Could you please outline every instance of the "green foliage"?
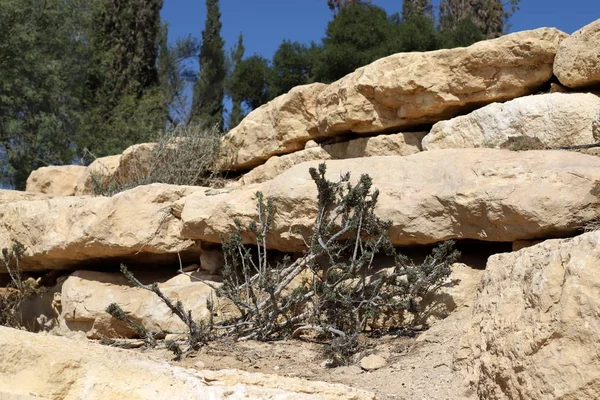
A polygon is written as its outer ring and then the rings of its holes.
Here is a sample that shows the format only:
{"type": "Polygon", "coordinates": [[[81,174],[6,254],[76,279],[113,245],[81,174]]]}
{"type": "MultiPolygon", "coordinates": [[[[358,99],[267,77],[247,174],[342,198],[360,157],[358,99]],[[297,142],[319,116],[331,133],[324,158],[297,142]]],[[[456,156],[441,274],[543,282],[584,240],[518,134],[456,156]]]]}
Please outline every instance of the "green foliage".
{"type": "Polygon", "coordinates": [[[81,1],[45,2],[37,0],[1,0],[0,5],[0,52],[0,152],[9,163],[0,170],[0,178],[17,189],[24,189],[26,180],[31,170],[50,164],[68,163],[74,155],[73,143],[76,133],[82,105],[82,94],[87,65],[86,58],[87,51],[84,40],[72,40],[80,37],[85,26],[87,13],[81,1]]]}
{"type": "Polygon", "coordinates": [[[272,98],[269,93],[268,87],[270,70],[268,60],[258,55],[254,55],[243,60],[236,65],[228,82],[228,91],[232,98],[240,99],[249,109],[256,109],[272,98]]]}
{"type": "Polygon", "coordinates": [[[308,243],[310,249],[293,263],[288,259],[272,265],[267,255],[267,239],[275,211],[271,200],[257,192],[257,221],[247,227],[254,236],[257,247],[255,252],[243,244],[241,222],[235,221],[236,229],[223,243],[225,258],[224,281],[217,294],[230,300],[237,308],[239,315],[224,323],[226,332],[245,339],[251,338],[266,340],[273,338],[295,336],[305,331],[313,331],[332,339],[331,348],[337,356],[335,361],[341,363],[359,348],[358,337],[370,325],[390,314],[398,315],[407,312],[413,315],[413,324],[418,321],[421,300],[436,292],[449,276],[451,264],[460,256],[451,242],[441,244],[421,265],[414,265],[405,257],[397,253],[389,241],[388,233],[391,223],[380,219],[374,213],[380,192],[372,189],[372,179],[367,175],[362,175],[356,184],[351,184],[349,173],[336,182],[331,182],[325,177],[326,167],[323,163],[318,169],[311,168],[310,173],[318,189],[318,205],[313,234],[308,243]],[[393,268],[382,270],[375,267],[374,256],[383,252],[395,260],[393,268]]]}
{"type": "Polygon", "coordinates": [[[236,82],[232,82],[232,75],[237,67],[242,61],[245,50],[243,43],[243,35],[240,34],[236,45],[231,52],[231,66],[229,75],[226,81],[226,89],[232,101],[232,108],[228,120],[228,129],[232,129],[237,126],[244,116],[242,105],[243,100],[235,89],[236,82]]]}
{"type": "MultiPolygon", "coordinates": [[[[470,20],[478,29],[483,38],[495,38],[501,36],[507,28],[507,22],[510,17],[518,8],[519,0],[510,0],[505,3],[501,0],[442,0],[440,4],[440,32],[445,33],[454,31],[459,25],[464,24],[466,20],[470,20]]],[[[472,27],[468,27],[468,31],[472,31],[472,27]]]]}
{"type": "Polygon", "coordinates": [[[402,0],[402,18],[404,22],[412,18],[417,17],[425,17],[433,21],[434,20],[433,7],[430,0],[402,0]]]}
{"type": "Polygon", "coordinates": [[[442,47],[446,48],[465,47],[482,40],[485,40],[485,36],[481,29],[469,17],[458,21],[450,28],[441,34],[441,38],[442,47]]]}
{"type": "Polygon", "coordinates": [[[435,21],[424,15],[415,15],[402,22],[398,25],[398,34],[400,42],[400,46],[403,52],[422,51],[428,51],[435,50],[440,48],[440,38],[435,28],[435,21]]]}
{"type": "Polygon", "coordinates": [[[105,311],[109,314],[114,318],[126,323],[130,328],[134,330],[139,337],[142,338],[148,347],[156,347],[156,340],[153,334],[147,330],[144,326],[138,323],[133,319],[128,316],[117,303],[111,303],[106,307],[105,311]]]}
{"type": "Polygon", "coordinates": [[[307,84],[313,81],[312,71],[315,60],[315,46],[314,42],[310,47],[298,42],[293,42],[284,40],[275,53],[272,60],[270,83],[270,92],[272,97],[278,96],[287,92],[296,86],[307,84]]]}
{"type": "Polygon", "coordinates": [[[177,39],[174,45],[169,45],[167,40],[168,36],[168,24],[163,24],[160,32],[159,41],[158,72],[160,85],[165,103],[165,107],[169,113],[169,123],[174,124],[185,123],[188,118],[188,98],[186,94],[186,89],[193,73],[187,66],[187,60],[198,57],[200,46],[199,41],[190,35],[183,37],[177,39]]]}
{"type": "Polygon", "coordinates": [[[161,32],[160,13],[163,0],[147,0],[117,1],[101,0],[93,4],[93,23],[89,35],[89,45],[92,57],[88,70],[87,86],[89,99],[78,142],[80,148],[85,148],[98,157],[118,153],[134,143],[146,141],[164,126],[167,113],[165,99],[159,85],[157,65],[158,45],[161,32]]]}
{"type": "Polygon", "coordinates": [[[322,59],[315,71],[317,81],[328,82],[334,81],[358,68],[385,56],[392,54],[401,50],[400,43],[397,33],[396,25],[388,17],[386,12],[382,8],[371,5],[359,3],[346,6],[342,8],[328,25],[323,43],[324,50],[322,59]]]}
{"type": "Polygon", "coordinates": [[[202,33],[202,44],[199,58],[200,68],[198,79],[194,87],[194,94],[191,112],[191,122],[199,123],[209,127],[215,126],[223,132],[223,111],[224,89],[226,73],[224,46],[224,41],[221,36],[221,26],[219,4],[219,0],[206,0],[207,16],[205,27],[202,33]]]}

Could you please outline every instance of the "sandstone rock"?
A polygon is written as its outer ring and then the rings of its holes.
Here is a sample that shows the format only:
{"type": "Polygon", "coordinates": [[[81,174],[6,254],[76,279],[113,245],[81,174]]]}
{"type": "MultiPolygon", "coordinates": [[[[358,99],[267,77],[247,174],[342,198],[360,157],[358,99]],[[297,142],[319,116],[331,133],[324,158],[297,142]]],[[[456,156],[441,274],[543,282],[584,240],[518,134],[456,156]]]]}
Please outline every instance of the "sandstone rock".
{"type": "Polygon", "coordinates": [[[503,36],[497,39],[479,42],[468,47],[428,52],[400,53],[381,59],[361,68],[332,84],[320,94],[317,100],[317,111],[320,135],[331,136],[352,132],[361,133],[378,132],[391,129],[400,129],[438,122],[482,105],[498,101],[505,101],[535,92],[552,77],[553,62],[559,43],[568,35],[553,28],[541,28],[535,30],[519,32],[503,36]]]}
{"type": "Polygon", "coordinates": [[[281,156],[274,156],[268,159],[265,164],[258,166],[243,176],[238,182],[242,185],[248,185],[267,181],[275,177],[294,166],[304,162],[316,160],[327,160],[331,158],[330,154],[326,150],[321,147],[314,147],[281,156]]]}
{"type": "Polygon", "coordinates": [[[199,371],[173,366],[164,361],[156,360],[139,353],[100,345],[84,341],[75,341],[62,337],[46,336],[0,327],[0,347],[4,350],[0,362],[0,398],[26,399],[30,398],[75,400],[80,399],[92,400],[121,399],[141,400],[172,399],[191,400],[218,399],[314,400],[318,399],[335,400],[375,400],[374,394],[340,385],[306,381],[296,378],[286,378],[260,374],[251,374],[240,371],[199,371]]]}
{"type": "Polygon", "coordinates": [[[261,164],[274,155],[284,154],[303,149],[306,143],[317,132],[316,107],[316,96],[327,86],[319,83],[295,87],[289,92],[256,109],[243,119],[241,123],[225,135],[222,144],[222,168],[231,170],[248,169],[261,164]]]}
{"type": "Polygon", "coordinates": [[[599,19],[577,31],[562,42],[558,49],[554,65],[554,73],[563,85],[568,87],[575,88],[600,85],[600,48],[597,46],[600,41],[600,19],[599,19]]]}
{"type": "Polygon", "coordinates": [[[65,197],[43,200],[17,201],[0,205],[0,243],[20,242],[26,250],[20,266],[25,270],[68,269],[100,262],[104,264],[134,261],[138,263],[152,263],[177,262],[177,252],[181,253],[185,262],[200,255],[200,248],[194,241],[180,238],[181,222],[170,213],[171,204],[192,193],[206,190],[200,187],[184,187],[159,184],[138,187],[111,197],[65,197]]]}
{"type": "Polygon", "coordinates": [[[552,77],[552,67],[558,44],[567,35],[555,29],[543,28],[506,35],[497,39],[477,43],[469,47],[420,53],[400,53],[387,57],[361,68],[328,86],[320,84],[301,86],[255,110],[224,138],[223,169],[242,170],[258,166],[272,156],[298,151],[311,139],[343,135],[350,132],[359,133],[386,132],[435,123],[492,102],[508,100],[535,92],[552,77]]]}
{"type": "Polygon", "coordinates": [[[6,190],[0,189],[0,204],[4,204],[9,203],[21,201],[42,200],[50,199],[54,197],[52,195],[34,192],[27,192],[12,190],[6,190]]]}
{"type": "Polygon", "coordinates": [[[119,167],[121,155],[113,155],[96,159],[88,166],[84,174],[80,177],[75,190],[75,195],[79,196],[86,195],[96,195],[100,189],[108,186],[111,182],[115,180],[116,173],[119,167]]]}
{"type": "Polygon", "coordinates": [[[313,147],[282,156],[271,157],[266,163],[255,168],[240,179],[240,184],[245,185],[262,182],[272,179],[290,168],[303,162],[317,160],[340,159],[394,155],[409,155],[419,152],[421,148],[421,141],[426,133],[421,132],[403,133],[355,139],[350,141],[324,145],[320,147],[313,147]]]}
{"type": "Polygon", "coordinates": [[[385,367],[387,364],[386,360],[382,357],[374,354],[362,358],[360,362],[360,367],[367,371],[371,371],[379,369],[385,367]]]}
{"type": "Polygon", "coordinates": [[[522,136],[537,138],[544,145],[552,147],[588,144],[597,142],[592,134],[592,124],[600,109],[600,97],[590,93],[586,94],[576,93],[571,94],[553,93],[519,98],[502,104],[496,103],[488,105],[469,114],[435,124],[430,132],[423,140],[423,147],[427,150],[449,148],[500,147],[511,138],[522,136]]]}
{"type": "MultiPolygon", "coordinates": [[[[114,338],[125,337],[135,337],[135,332],[125,323],[110,316],[105,310],[110,303],[117,303],[129,317],[151,331],[162,331],[166,330],[178,332],[187,331],[186,325],[177,317],[170,310],[154,293],[144,289],[130,286],[121,273],[106,273],[82,270],[72,273],[63,284],[61,294],[62,312],[60,316],[61,332],[76,331],[84,332],[88,338],[98,339],[104,337],[114,338]]],[[[182,274],[158,285],[164,294],[174,302],[181,301],[185,309],[191,311],[195,320],[207,319],[210,313],[206,306],[206,299],[217,298],[212,288],[202,281],[197,281],[194,274],[182,274]]],[[[220,286],[215,282],[209,282],[214,286],[220,286]]]]}
{"type": "Polygon", "coordinates": [[[306,381],[302,379],[255,373],[243,372],[238,370],[228,369],[223,370],[206,370],[200,371],[207,380],[216,380],[224,384],[231,386],[239,384],[288,391],[295,393],[305,393],[309,396],[316,395],[315,399],[334,400],[375,400],[375,395],[365,391],[356,389],[338,384],[333,384],[322,382],[306,381]]]}
{"type": "MultiPolygon", "coordinates": [[[[376,157],[328,161],[327,177],[332,180],[338,180],[341,173],[350,172],[355,181],[363,174],[369,174],[373,180],[373,187],[380,190],[379,202],[376,211],[381,218],[393,222],[388,234],[394,245],[432,244],[448,239],[473,239],[487,241],[511,242],[516,240],[553,237],[572,233],[597,216],[596,208],[600,205],[599,158],[567,151],[539,151],[517,152],[494,149],[450,149],[426,152],[403,157],[376,157]]],[[[260,191],[272,199],[276,211],[267,240],[267,247],[287,252],[302,251],[310,237],[316,211],[316,188],[308,172],[309,167],[316,167],[320,162],[311,162],[298,165],[267,182],[212,196],[199,193],[187,197],[182,214],[182,237],[220,243],[220,235],[234,231],[234,219],[238,217],[244,227],[256,218],[255,192],[260,191]]],[[[248,243],[253,243],[253,236],[246,230],[241,238],[248,243]]]]}
{"type": "Polygon", "coordinates": [[[421,142],[427,132],[410,132],[408,133],[401,133],[354,139],[349,141],[326,145],[323,145],[324,150],[329,153],[332,159],[342,159],[366,157],[399,155],[403,156],[418,153],[421,149],[421,142]]]}
{"type": "Polygon", "coordinates": [[[597,399],[600,392],[600,362],[598,358],[600,330],[598,322],[598,290],[600,283],[597,266],[600,261],[600,232],[591,232],[571,239],[549,240],[518,252],[498,254],[490,257],[478,291],[478,296],[468,332],[461,342],[461,348],[456,355],[456,360],[468,367],[480,398],[493,399],[597,399]]]}
{"type": "Polygon", "coordinates": [[[55,166],[43,167],[31,172],[27,180],[26,189],[27,192],[32,192],[49,194],[59,196],[70,196],[74,195],[78,182],[85,173],[87,168],[85,166],[68,165],[64,166],[55,166]]]}
{"type": "Polygon", "coordinates": [[[318,147],[320,145],[313,140],[309,140],[308,143],[307,141],[304,148],[307,149],[318,147]]]}

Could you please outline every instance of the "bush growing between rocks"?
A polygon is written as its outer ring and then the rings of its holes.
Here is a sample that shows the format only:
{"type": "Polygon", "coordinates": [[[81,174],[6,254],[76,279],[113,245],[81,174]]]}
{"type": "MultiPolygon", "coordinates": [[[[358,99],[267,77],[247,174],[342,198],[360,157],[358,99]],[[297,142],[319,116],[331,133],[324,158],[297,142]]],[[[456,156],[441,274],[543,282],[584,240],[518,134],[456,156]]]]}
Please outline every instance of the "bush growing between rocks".
{"type": "Polygon", "coordinates": [[[221,186],[223,182],[215,172],[215,163],[219,152],[221,135],[216,128],[205,128],[198,125],[188,125],[180,124],[167,130],[158,137],[156,145],[147,159],[132,159],[125,171],[120,171],[115,175],[100,173],[92,175],[93,194],[108,196],[142,185],[154,183],[161,183],[188,186],[221,186]]]}
{"type": "Polygon", "coordinates": [[[310,249],[293,263],[288,259],[274,265],[269,264],[267,253],[267,236],[275,209],[271,201],[257,192],[257,221],[248,227],[256,238],[257,250],[256,256],[242,242],[240,221],[235,221],[237,228],[223,243],[225,258],[224,281],[217,294],[230,300],[237,308],[240,315],[225,322],[221,328],[240,339],[266,340],[300,335],[308,330],[331,340],[330,351],[335,364],[343,363],[358,350],[359,335],[372,323],[391,314],[410,313],[413,322],[418,320],[421,299],[436,292],[451,273],[451,264],[457,260],[459,253],[453,249],[453,242],[446,242],[434,250],[421,265],[413,265],[407,258],[396,252],[388,237],[389,222],[381,220],[374,213],[380,192],[372,189],[372,179],[363,174],[355,185],[350,183],[350,174],[343,175],[337,183],[325,179],[326,166],[323,162],[318,169],[310,168],[310,174],[318,189],[318,208],[313,234],[308,243],[310,249]],[[379,271],[374,264],[374,257],[382,252],[395,259],[393,268],[379,271]]]}
{"type": "MultiPolygon", "coordinates": [[[[308,332],[330,341],[327,353],[333,360],[334,365],[344,364],[360,349],[359,336],[370,326],[392,315],[397,317],[407,313],[413,318],[407,318],[408,330],[417,328],[421,300],[434,294],[444,283],[450,274],[452,265],[460,255],[453,247],[452,241],[441,244],[418,266],[394,249],[388,237],[390,222],[382,220],[374,214],[380,192],[372,189],[372,179],[367,175],[362,175],[356,184],[351,184],[349,172],[334,183],[325,178],[326,166],[323,162],[318,169],[310,168],[310,174],[318,189],[318,210],[313,234],[307,243],[309,249],[294,262],[288,256],[273,264],[268,257],[267,237],[275,210],[272,201],[257,191],[257,220],[248,227],[256,238],[256,247],[243,245],[241,236],[242,228],[239,219],[235,221],[237,229],[226,238],[222,238],[225,261],[223,284],[215,290],[219,298],[229,300],[237,309],[237,314],[216,325],[213,320],[212,303],[208,304],[211,316],[209,321],[194,321],[190,312],[185,310],[181,301],[174,304],[162,294],[156,283],[150,286],[143,285],[123,265],[121,269],[131,284],[154,292],[189,328],[188,334],[190,347],[197,350],[202,343],[220,336],[233,336],[240,340],[250,339],[263,340],[296,337],[308,332]],[[375,255],[383,253],[394,258],[394,267],[380,270],[374,263],[375,255]]],[[[117,305],[111,305],[107,311],[120,320],[129,321],[117,305]]],[[[182,354],[181,349],[173,342],[167,345],[179,359],[182,354]]],[[[148,336],[144,330],[130,323],[142,338],[148,336]]]]}
{"type": "Polygon", "coordinates": [[[5,326],[15,328],[22,328],[21,304],[26,300],[34,296],[42,293],[43,291],[34,279],[30,278],[23,280],[20,265],[20,260],[25,250],[20,244],[16,243],[10,248],[2,248],[2,262],[10,277],[11,283],[5,288],[0,289],[0,326],[5,326]]]}

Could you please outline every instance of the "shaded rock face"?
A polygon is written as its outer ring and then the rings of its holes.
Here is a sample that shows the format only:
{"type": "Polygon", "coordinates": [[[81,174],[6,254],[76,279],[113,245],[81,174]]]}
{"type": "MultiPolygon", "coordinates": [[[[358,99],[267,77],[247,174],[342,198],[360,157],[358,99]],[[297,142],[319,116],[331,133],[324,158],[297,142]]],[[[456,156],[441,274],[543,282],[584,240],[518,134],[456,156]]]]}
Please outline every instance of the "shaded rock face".
{"type": "Polygon", "coordinates": [[[223,142],[223,169],[240,170],[252,168],[265,162],[269,157],[301,150],[310,139],[340,136],[351,132],[358,134],[395,131],[432,124],[489,103],[508,100],[535,92],[551,79],[553,62],[559,43],[568,35],[555,29],[543,28],[506,35],[497,39],[477,43],[469,47],[418,53],[400,53],[387,57],[361,68],[328,86],[319,84],[298,87],[256,110],[244,119],[241,124],[226,135],[223,142]]]}
{"type": "Polygon", "coordinates": [[[271,157],[266,163],[255,168],[243,176],[238,183],[242,185],[264,182],[273,178],[294,166],[306,161],[356,158],[378,156],[415,154],[421,150],[421,141],[426,133],[422,132],[403,133],[355,139],[347,142],[328,144],[321,146],[315,143],[307,148],[287,155],[271,157]]]}
{"type": "Polygon", "coordinates": [[[562,84],[571,88],[594,87],[600,87],[600,49],[598,45],[600,42],[600,19],[599,19],[577,31],[562,42],[558,49],[554,65],[554,73],[562,84]]]}
{"type": "Polygon", "coordinates": [[[26,192],[42,193],[51,195],[62,196],[70,196],[74,195],[79,181],[88,169],[84,166],[66,165],[64,166],[57,166],[43,167],[36,170],[31,173],[27,180],[26,188],[26,192]]]}
{"type": "Polygon", "coordinates": [[[306,143],[317,134],[316,103],[317,95],[328,85],[317,83],[313,84],[295,87],[289,92],[254,110],[236,127],[223,137],[221,161],[223,169],[235,170],[252,168],[263,163],[271,156],[293,152],[303,149],[306,143]]]}
{"type": "Polygon", "coordinates": [[[581,145],[597,142],[592,131],[592,125],[600,110],[600,97],[590,93],[584,94],[555,93],[523,97],[500,104],[496,103],[486,106],[467,115],[440,122],[434,125],[431,131],[423,140],[423,148],[427,150],[450,148],[501,147],[510,139],[525,136],[539,139],[540,144],[551,147],[581,145]]]}
{"type": "Polygon", "coordinates": [[[126,262],[131,259],[140,262],[176,262],[179,251],[185,259],[201,254],[196,241],[180,238],[181,222],[170,212],[175,202],[192,193],[206,190],[200,187],[184,187],[159,184],[138,187],[111,197],[63,197],[44,200],[16,201],[0,205],[0,242],[6,244],[17,242],[25,246],[25,255],[20,264],[24,270],[68,269],[101,261],[126,262]]]}
{"type": "MultiPolygon", "coordinates": [[[[361,174],[369,174],[373,180],[373,187],[380,190],[379,202],[376,211],[381,218],[393,222],[388,234],[394,245],[432,244],[448,239],[470,239],[505,242],[570,234],[597,216],[600,158],[564,151],[538,151],[520,152],[492,149],[450,149],[418,153],[404,157],[374,157],[358,159],[327,161],[327,172],[329,180],[338,180],[341,173],[351,172],[353,179],[357,180],[361,174]]],[[[255,192],[259,191],[272,198],[276,211],[267,242],[268,247],[287,252],[302,251],[311,233],[317,206],[316,201],[317,189],[308,172],[310,167],[316,167],[320,162],[308,162],[294,167],[268,182],[210,196],[199,193],[187,197],[181,216],[183,223],[182,237],[216,243],[220,243],[220,235],[234,231],[234,219],[239,218],[244,227],[256,218],[255,192]]],[[[249,232],[243,232],[243,240],[252,244],[253,238],[249,232]]]]}
{"type": "Polygon", "coordinates": [[[331,384],[236,371],[199,371],[173,366],[166,362],[153,359],[142,354],[87,342],[71,340],[63,337],[45,336],[8,328],[0,327],[0,347],[4,350],[0,362],[0,397],[11,399],[59,399],[70,400],[83,399],[92,400],[123,399],[140,400],[173,399],[190,400],[219,399],[314,400],[318,399],[335,400],[374,400],[375,396],[368,392],[337,384],[331,384]]]}
{"type": "Polygon", "coordinates": [[[467,366],[480,399],[596,399],[600,390],[600,362],[598,358],[600,331],[598,301],[600,282],[597,267],[600,261],[600,232],[592,232],[570,239],[548,240],[540,244],[512,253],[497,254],[489,258],[487,268],[480,284],[470,326],[455,357],[458,362],[467,366]]]}
{"type": "MultiPolygon", "coordinates": [[[[83,332],[88,338],[99,339],[105,337],[113,338],[128,337],[135,337],[135,331],[124,322],[114,319],[105,310],[110,303],[117,303],[129,317],[150,331],[168,331],[183,332],[187,331],[186,325],[177,317],[170,310],[153,292],[137,287],[131,287],[122,274],[87,271],[76,271],[68,277],[62,285],[61,296],[62,311],[60,317],[60,331],[67,332],[76,331],[83,332]]],[[[210,317],[205,301],[216,297],[212,288],[197,279],[205,277],[195,274],[187,275],[181,274],[158,285],[162,292],[174,303],[181,301],[187,311],[191,311],[195,320],[202,320],[210,317]]],[[[214,286],[220,286],[215,282],[209,282],[214,286]]]]}

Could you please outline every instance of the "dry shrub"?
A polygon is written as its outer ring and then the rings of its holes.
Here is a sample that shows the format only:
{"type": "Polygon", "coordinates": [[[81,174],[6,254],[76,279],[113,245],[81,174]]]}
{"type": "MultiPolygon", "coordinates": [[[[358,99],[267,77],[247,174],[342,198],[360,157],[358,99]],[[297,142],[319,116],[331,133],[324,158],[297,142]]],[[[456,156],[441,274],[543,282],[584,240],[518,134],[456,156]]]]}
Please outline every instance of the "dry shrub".
{"type": "Polygon", "coordinates": [[[23,280],[20,265],[20,260],[24,252],[24,248],[18,244],[14,244],[9,248],[3,248],[1,260],[10,277],[11,281],[9,285],[5,288],[0,288],[0,326],[6,326],[16,328],[22,328],[21,304],[26,300],[34,296],[42,294],[43,290],[34,279],[30,278],[23,280]]]}
{"type": "Polygon", "coordinates": [[[522,136],[509,137],[505,142],[500,145],[500,148],[507,149],[513,151],[541,150],[550,149],[538,138],[524,135],[522,136]]]}
{"type": "Polygon", "coordinates": [[[215,167],[220,148],[221,135],[216,128],[205,128],[198,125],[188,125],[180,124],[167,130],[158,137],[156,143],[152,143],[138,151],[123,155],[116,171],[112,172],[104,170],[92,175],[92,190],[94,195],[102,195],[109,196],[142,185],[161,183],[179,185],[221,187],[225,182],[215,171],[215,167]]]}

